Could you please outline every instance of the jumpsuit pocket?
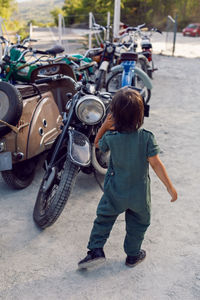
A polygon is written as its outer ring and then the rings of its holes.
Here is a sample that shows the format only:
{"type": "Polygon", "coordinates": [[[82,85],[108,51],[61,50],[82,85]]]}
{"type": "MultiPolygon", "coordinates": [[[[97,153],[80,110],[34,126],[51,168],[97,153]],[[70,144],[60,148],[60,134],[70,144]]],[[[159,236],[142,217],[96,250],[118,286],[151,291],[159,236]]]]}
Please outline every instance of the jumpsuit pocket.
{"type": "Polygon", "coordinates": [[[104,181],[104,190],[107,188],[111,179],[114,174],[114,172],[113,171],[109,171],[108,173],[107,171],[104,181]]]}

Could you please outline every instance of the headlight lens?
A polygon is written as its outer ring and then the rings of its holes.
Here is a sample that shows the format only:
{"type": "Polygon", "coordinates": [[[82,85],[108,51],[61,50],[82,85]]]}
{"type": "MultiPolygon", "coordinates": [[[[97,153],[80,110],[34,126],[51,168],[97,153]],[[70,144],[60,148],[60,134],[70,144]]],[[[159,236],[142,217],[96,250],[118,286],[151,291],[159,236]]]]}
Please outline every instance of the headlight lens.
{"type": "Polygon", "coordinates": [[[76,105],[76,114],[80,121],[86,124],[91,125],[95,124],[101,121],[101,120],[105,115],[105,107],[103,103],[98,97],[92,95],[90,96],[85,96],[80,99],[79,100],[76,105]]]}
{"type": "Polygon", "coordinates": [[[109,45],[107,48],[107,52],[110,53],[112,53],[114,49],[113,46],[109,45]]]}
{"type": "Polygon", "coordinates": [[[5,150],[6,148],[5,143],[3,140],[1,143],[0,141],[0,152],[6,151],[5,150]]]}

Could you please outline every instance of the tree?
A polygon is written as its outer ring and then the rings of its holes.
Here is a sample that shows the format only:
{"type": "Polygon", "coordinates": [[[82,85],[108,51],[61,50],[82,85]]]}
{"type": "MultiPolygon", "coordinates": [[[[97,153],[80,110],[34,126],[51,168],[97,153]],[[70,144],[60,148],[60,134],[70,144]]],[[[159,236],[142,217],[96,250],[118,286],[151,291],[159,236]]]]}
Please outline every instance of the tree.
{"type": "Polygon", "coordinates": [[[3,18],[8,20],[11,16],[12,14],[15,10],[15,0],[0,0],[0,16],[3,18]]]}

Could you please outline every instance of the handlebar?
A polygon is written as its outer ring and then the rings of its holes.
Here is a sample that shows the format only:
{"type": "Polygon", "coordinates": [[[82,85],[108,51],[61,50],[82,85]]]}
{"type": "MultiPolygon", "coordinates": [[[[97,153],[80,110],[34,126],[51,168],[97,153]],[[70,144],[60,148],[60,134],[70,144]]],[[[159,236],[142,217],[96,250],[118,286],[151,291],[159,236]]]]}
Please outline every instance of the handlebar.
{"type": "Polygon", "coordinates": [[[51,77],[47,78],[44,78],[36,80],[35,81],[36,85],[37,84],[47,83],[53,81],[53,78],[51,77]]]}
{"type": "Polygon", "coordinates": [[[79,87],[80,84],[75,81],[72,77],[65,75],[59,74],[55,74],[57,75],[48,76],[48,77],[44,75],[44,76],[43,75],[39,75],[39,77],[44,77],[43,78],[35,80],[36,85],[37,84],[46,83],[53,81],[65,79],[68,79],[69,80],[74,84],[75,88],[79,87]]]}
{"type": "Polygon", "coordinates": [[[4,42],[10,42],[2,36],[0,36],[0,39],[4,42]]]}

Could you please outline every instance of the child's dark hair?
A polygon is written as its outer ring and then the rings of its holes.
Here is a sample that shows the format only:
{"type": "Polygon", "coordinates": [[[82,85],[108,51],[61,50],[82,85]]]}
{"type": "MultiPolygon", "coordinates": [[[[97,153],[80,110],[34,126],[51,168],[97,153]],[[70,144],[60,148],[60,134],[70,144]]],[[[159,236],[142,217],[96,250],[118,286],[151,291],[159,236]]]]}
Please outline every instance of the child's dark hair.
{"type": "Polygon", "coordinates": [[[134,131],[138,129],[142,126],[144,118],[144,107],[143,100],[140,94],[136,90],[126,87],[124,87],[119,90],[114,96],[112,100],[110,109],[113,116],[114,121],[115,129],[120,132],[130,132],[134,131]]]}

